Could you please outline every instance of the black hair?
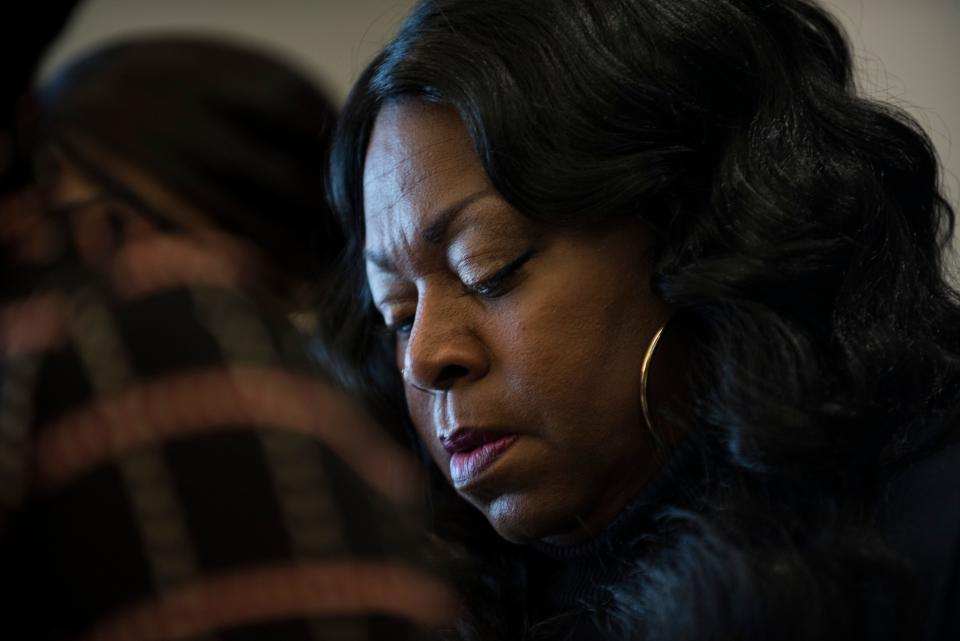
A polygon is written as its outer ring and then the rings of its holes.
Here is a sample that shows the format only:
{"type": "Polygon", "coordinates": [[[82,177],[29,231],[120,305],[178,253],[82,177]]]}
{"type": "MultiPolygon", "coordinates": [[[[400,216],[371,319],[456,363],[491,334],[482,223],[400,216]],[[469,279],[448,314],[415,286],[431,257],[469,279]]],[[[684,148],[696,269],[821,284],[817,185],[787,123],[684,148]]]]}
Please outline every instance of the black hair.
{"type": "MultiPolygon", "coordinates": [[[[954,227],[954,213],[940,193],[937,159],[927,135],[905,113],[857,94],[849,48],[839,24],[816,3],[804,0],[424,0],[415,7],[395,38],[361,75],[348,100],[334,145],[330,192],[349,232],[357,267],[363,242],[362,173],[372,126],[383,104],[413,98],[447,105],[459,112],[493,186],[521,213],[549,225],[586,226],[640,216],[655,233],[654,291],[675,310],[671,325],[684,328],[693,433],[705,462],[705,475],[688,510],[668,512],[658,523],[663,547],[639,567],[641,590],[610,609],[629,639],[809,639],[855,637],[880,610],[900,626],[911,581],[873,526],[882,485],[897,469],[956,438],[960,419],[960,304],[944,277],[943,257],[954,227]]],[[[477,627],[487,618],[504,621],[493,635],[519,639],[525,616],[504,605],[485,610],[482,590],[467,597],[477,627]]],[[[357,361],[387,363],[375,351],[390,348],[373,335],[372,311],[353,334],[357,361]]],[[[461,538],[460,543],[480,553],[495,543],[461,538]]],[[[486,585],[506,590],[489,565],[486,585]]],[[[370,373],[396,390],[388,372],[370,373]]]]}
{"type": "Polygon", "coordinates": [[[115,194],[135,199],[139,196],[86,148],[89,143],[146,173],[164,187],[211,218],[214,224],[256,243],[280,269],[302,279],[322,275],[342,250],[343,237],[331,214],[324,190],[330,141],[337,111],[322,90],[283,60],[249,46],[207,36],[167,35],[142,36],[105,45],[68,64],[40,87],[42,143],[55,146],[67,158],[115,194]]]}
{"type": "Polygon", "coordinates": [[[0,37],[6,42],[17,42],[17,55],[5,55],[0,63],[2,71],[0,86],[0,196],[30,184],[32,180],[29,147],[29,134],[35,115],[32,102],[31,89],[36,68],[50,44],[67,24],[79,0],[51,0],[42,6],[8,8],[0,22],[0,37]]]}

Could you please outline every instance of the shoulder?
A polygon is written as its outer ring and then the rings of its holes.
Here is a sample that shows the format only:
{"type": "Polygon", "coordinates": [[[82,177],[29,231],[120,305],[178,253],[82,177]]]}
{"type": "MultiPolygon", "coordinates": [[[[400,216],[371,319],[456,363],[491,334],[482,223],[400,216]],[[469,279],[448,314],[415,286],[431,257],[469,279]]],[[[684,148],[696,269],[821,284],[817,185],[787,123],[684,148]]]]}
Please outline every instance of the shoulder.
{"type": "Polygon", "coordinates": [[[895,543],[905,546],[918,560],[937,554],[941,566],[943,557],[940,553],[950,549],[955,549],[960,541],[960,442],[954,442],[914,462],[894,475],[887,483],[881,502],[881,525],[895,543]]]}
{"type": "Polygon", "coordinates": [[[927,603],[928,613],[926,639],[960,638],[960,442],[953,442],[905,468],[890,479],[881,502],[881,529],[896,552],[904,558],[914,572],[922,598],[927,603]]]}
{"type": "Polygon", "coordinates": [[[227,627],[272,638],[274,633],[306,639],[308,619],[326,634],[341,635],[357,629],[358,638],[415,638],[413,627],[446,624],[451,596],[444,581],[422,551],[419,528],[406,512],[415,494],[416,465],[365,416],[365,411],[284,346],[292,328],[244,283],[242,271],[221,255],[188,239],[157,236],[123,246],[104,273],[72,271],[70,280],[55,279],[47,297],[36,291],[0,310],[0,414],[9,415],[11,366],[29,356],[36,364],[24,378],[23,460],[30,459],[30,493],[9,504],[18,524],[0,544],[0,565],[4,568],[0,597],[17,585],[15,597],[26,620],[42,602],[51,623],[70,630],[93,629],[104,636],[148,618],[167,624],[176,605],[196,594],[212,606],[190,618],[197,634],[227,627]],[[47,594],[44,585],[58,585],[57,594],[47,594]]]}

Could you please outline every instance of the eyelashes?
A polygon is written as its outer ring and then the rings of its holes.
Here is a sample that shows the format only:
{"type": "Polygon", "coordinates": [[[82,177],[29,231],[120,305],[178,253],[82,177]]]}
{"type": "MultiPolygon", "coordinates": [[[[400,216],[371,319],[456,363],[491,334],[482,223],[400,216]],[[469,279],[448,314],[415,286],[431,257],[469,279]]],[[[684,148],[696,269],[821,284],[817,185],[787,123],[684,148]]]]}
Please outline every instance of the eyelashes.
{"type": "Polygon", "coordinates": [[[401,319],[395,323],[391,323],[386,326],[387,330],[400,337],[405,337],[409,335],[412,329],[414,318],[412,315],[401,319]]]}
{"type": "Polygon", "coordinates": [[[526,252],[500,269],[490,276],[474,283],[464,283],[464,291],[486,299],[492,299],[497,298],[508,292],[513,283],[513,278],[531,257],[535,251],[531,249],[526,252]]]}
{"type": "MultiPolygon", "coordinates": [[[[510,292],[517,282],[517,278],[523,267],[535,254],[535,249],[530,249],[490,275],[474,282],[464,282],[462,286],[465,293],[486,300],[493,300],[501,297],[510,292]]],[[[390,332],[401,338],[408,336],[413,326],[415,319],[415,314],[404,315],[399,313],[396,319],[386,324],[386,329],[390,332]]]]}

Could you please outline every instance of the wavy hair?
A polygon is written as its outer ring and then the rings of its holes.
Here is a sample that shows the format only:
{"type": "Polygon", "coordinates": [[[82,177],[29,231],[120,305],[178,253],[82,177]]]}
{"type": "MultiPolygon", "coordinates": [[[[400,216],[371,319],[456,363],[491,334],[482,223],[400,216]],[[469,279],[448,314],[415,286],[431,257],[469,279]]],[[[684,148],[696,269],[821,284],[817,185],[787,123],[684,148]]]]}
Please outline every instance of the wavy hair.
{"type": "MultiPolygon", "coordinates": [[[[366,149],[377,113],[389,101],[413,98],[449,105],[462,117],[487,175],[501,195],[526,216],[549,225],[587,226],[640,216],[655,233],[654,291],[675,310],[673,322],[684,329],[694,437],[702,453],[706,473],[687,509],[668,511],[658,522],[664,544],[637,567],[638,587],[616,603],[610,628],[649,639],[818,639],[856,632],[887,605],[901,603],[910,583],[903,565],[884,544],[874,524],[882,484],[900,467],[955,438],[960,418],[960,304],[944,276],[943,258],[955,217],[940,191],[937,160],[928,137],[906,113],[859,95],[853,82],[850,50],[840,26],[822,8],[807,0],[484,0],[424,0],[412,11],[395,38],[361,75],[348,100],[334,145],[330,190],[358,256],[363,243],[362,178],[366,149]]],[[[472,602],[475,624],[493,618],[493,634],[519,639],[524,612],[484,610],[484,598],[511,585],[491,570],[472,602]]],[[[363,330],[353,329],[353,357],[393,391],[398,386],[368,316],[363,330]]],[[[494,556],[495,542],[460,539],[459,545],[494,556]]]]}

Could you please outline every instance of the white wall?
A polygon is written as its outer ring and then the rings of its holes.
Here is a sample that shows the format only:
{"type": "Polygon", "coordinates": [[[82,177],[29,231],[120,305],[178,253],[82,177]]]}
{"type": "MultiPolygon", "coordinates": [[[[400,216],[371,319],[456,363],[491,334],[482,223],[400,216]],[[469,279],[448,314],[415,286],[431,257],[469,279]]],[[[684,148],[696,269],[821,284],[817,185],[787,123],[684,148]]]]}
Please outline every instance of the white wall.
{"type": "MultiPolygon", "coordinates": [[[[123,0],[85,0],[71,26],[50,53],[44,66],[47,71],[68,56],[109,37],[137,31],[174,28],[219,32],[256,41],[288,56],[342,99],[362,67],[393,32],[414,0],[123,0]]],[[[850,34],[857,56],[860,84],[870,94],[893,102],[909,110],[931,135],[944,165],[944,187],[955,208],[960,209],[960,150],[951,142],[960,135],[960,0],[822,0],[825,5],[833,10],[850,34]]],[[[955,238],[957,283],[960,283],[960,233],[955,238]]]]}
{"type": "Polygon", "coordinates": [[[355,77],[389,38],[414,2],[407,0],[83,0],[70,25],[49,53],[43,65],[43,73],[47,73],[66,58],[110,38],[139,32],[174,29],[218,33],[251,41],[280,53],[322,82],[340,100],[345,96],[355,77]]]}
{"type": "MultiPolygon", "coordinates": [[[[850,35],[856,56],[860,86],[867,93],[905,108],[918,120],[931,137],[943,165],[942,180],[945,192],[954,208],[960,214],[960,87],[960,0],[821,0],[839,19],[850,35]]],[[[954,236],[951,270],[954,283],[960,288],[960,228],[954,236]]]]}

